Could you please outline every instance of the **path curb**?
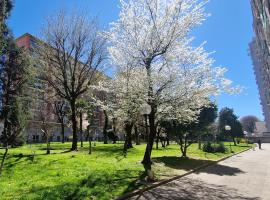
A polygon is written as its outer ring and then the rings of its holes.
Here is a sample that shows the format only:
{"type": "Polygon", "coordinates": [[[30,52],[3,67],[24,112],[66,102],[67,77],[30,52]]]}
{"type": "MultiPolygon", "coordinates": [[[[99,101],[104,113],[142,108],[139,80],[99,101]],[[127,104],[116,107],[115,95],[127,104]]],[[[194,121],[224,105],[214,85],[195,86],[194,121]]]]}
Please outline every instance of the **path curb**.
{"type": "Polygon", "coordinates": [[[234,156],[240,154],[249,150],[253,148],[251,147],[249,147],[249,148],[233,154],[226,157],[220,159],[211,163],[205,164],[194,169],[184,174],[170,178],[171,179],[162,180],[156,183],[145,188],[136,190],[130,193],[125,194],[115,199],[118,200],[125,200],[134,196],[139,195],[154,188],[155,188],[168,183],[186,176],[199,171],[202,169],[218,164],[218,163],[234,156]]]}

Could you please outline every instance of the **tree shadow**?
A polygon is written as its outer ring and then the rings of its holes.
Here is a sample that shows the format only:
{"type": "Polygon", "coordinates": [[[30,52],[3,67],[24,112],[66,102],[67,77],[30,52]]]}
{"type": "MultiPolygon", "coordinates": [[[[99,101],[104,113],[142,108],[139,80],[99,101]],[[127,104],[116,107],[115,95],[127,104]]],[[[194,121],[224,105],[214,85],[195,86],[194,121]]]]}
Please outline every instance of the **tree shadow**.
{"type": "Polygon", "coordinates": [[[222,200],[226,199],[231,200],[231,199],[244,200],[258,200],[262,199],[258,197],[253,197],[242,194],[234,188],[230,188],[224,185],[219,185],[209,184],[200,180],[188,178],[182,178],[164,185],[145,192],[130,199],[135,200],[156,200],[154,199],[163,200],[218,200],[222,200]]]}
{"type": "Polygon", "coordinates": [[[157,163],[162,163],[166,165],[167,167],[179,170],[184,170],[189,171],[198,167],[204,165],[215,163],[215,161],[198,159],[189,158],[185,158],[174,156],[164,156],[162,157],[156,157],[152,159],[153,161],[157,163]]]}
{"type": "Polygon", "coordinates": [[[241,173],[245,173],[245,172],[238,168],[234,167],[226,166],[227,165],[215,164],[217,165],[210,166],[206,168],[199,170],[201,171],[195,172],[198,173],[204,172],[203,173],[213,174],[221,176],[236,176],[236,175],[241,173]]]}
{"type": "Polygon", "coordinates": [[[5,170],[10,171],[11,169],[11,168],[20,163],[26,162],[30,162],[28,161],[32,162],[30,163],[34,162],[35,155],[31,154],[30,155],[18,154],[9,154],[7,158],[4,165],[5,170]]]}
{"type": "Polygon", "coordinates": [[[188,171],[192,170],[204,165],[210,165],[215,164],[215,165],[200,169],[200,170],[195,173],[200,173],[202,172],[210,174],[214,174],[222,176],[226,175],[229,176],[234,176],[240,173],[244,173],[243,171],[238,168],[228,166],[219,164],[215,161],[189,158],[184,158],[172,156],[165,156],[163,157],[157,157],[153,159],[154,162],[166,164],[164,165],[168,167],[179,170],[183,170],[188,171]]]}

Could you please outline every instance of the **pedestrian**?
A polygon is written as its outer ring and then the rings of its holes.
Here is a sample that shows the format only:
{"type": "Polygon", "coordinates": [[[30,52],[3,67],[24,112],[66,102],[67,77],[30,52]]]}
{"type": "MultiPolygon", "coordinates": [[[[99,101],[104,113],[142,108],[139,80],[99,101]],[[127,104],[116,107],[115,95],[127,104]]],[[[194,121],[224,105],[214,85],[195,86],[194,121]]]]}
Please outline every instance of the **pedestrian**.
{"type": "Polygon", "coordinates": [[[261,149],[261,140],[259,138],[258,143],[259,149],[261,149]]]}

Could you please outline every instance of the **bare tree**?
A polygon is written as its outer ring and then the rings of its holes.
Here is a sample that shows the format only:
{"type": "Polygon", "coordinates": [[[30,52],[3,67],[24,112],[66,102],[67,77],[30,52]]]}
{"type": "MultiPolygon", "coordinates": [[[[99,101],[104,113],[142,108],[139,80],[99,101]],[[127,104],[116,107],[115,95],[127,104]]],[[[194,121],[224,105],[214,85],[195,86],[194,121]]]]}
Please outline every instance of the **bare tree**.
{"type": "Polygon", "coordinates": [[[89,21],[85,15],[81,15],[81,13],[75,13],[69,16],[66,12],[60,11],[55,16],[48,18],[47,23],[43,30],[44,39],[46,43],[39,45],[42,49],[41,53],[46,67],[44,78],[60,97],[68,101],[71,109],[71,118],[73,133],[73,141],[71,150],[77,150],[77,142],[78,138],[77,133],[76,108],[76,102],[78,98],[88,90],[89,86],[93,85],[101,74],[101,70],[103,62],[106,57],[105,39],[101,35],[97,28],[97,24],[95,20],[89,21]]]}
{"type": "Polygon", "coordinates": [[[40,128],[46,141],[47,146],[46,149],[46,153],[49,154],[50,154],[50,143],[53,131],[53,127],[57,124],[54,121],[54,113],[53,104],[50,100],[46,100],[45,102],[44,100],[44,106],[42,110],[41,108],[39,115],[40,113],[40,128]]]}
{"type": "Polygon", "coordinates": [[[249,133],[253,133],[256,125],[256,122],[260,121],[256,116],[248,115],[249,116],[245,116],[240,119],[240,121],[243,127],[243,130],[248,132],[249,133]]]}

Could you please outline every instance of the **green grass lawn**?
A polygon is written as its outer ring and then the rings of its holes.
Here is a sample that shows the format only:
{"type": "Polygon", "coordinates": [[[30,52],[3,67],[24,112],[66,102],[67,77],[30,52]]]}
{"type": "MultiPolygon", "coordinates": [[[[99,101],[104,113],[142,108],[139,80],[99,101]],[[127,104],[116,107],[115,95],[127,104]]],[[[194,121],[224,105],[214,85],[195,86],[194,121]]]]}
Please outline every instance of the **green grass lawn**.
{"type": "MultiPolygon", "coordinates": [[[[140,162],[143,156],[145,145],[134,145],[134,148],[129,150],[126,158],[122,153],[123,144],[109,144],[105,145],[100,143],[93,147],[93,153],[89,156],[87,147],[80,148],[78,152],[70,152],[67,150],[71,147],[71,143],[52,143],[52,155],[46,155],[45,144],[31,145],[26,145],[22,147],[9,150],[9,154],[7,158],[2,176],[0,179],[0,200],[11,199],[44,199],[48,200],[65,199],[111,199],[138,188],[146,186],[139,178],[143,173],[143,167],[140,162]]],[[[205,153],[198,149],[197,144],[193,144],[188,151],[189,159],[181,159],[179,145],[172,144],[166,148],[154,149],[152,155],[154,163],[154,169],[156,177],[160,180],[184,173],[206,163],[212,162],[230,154],[229,152],[225,154],[217,153],[205,153]]],[[[240,145],[236,147],[232,147],[234,152],[238,152],[247,148],[246,145],[240,145]]],[[[0,160],[5,150],[0,149],[0,160]]]]}

